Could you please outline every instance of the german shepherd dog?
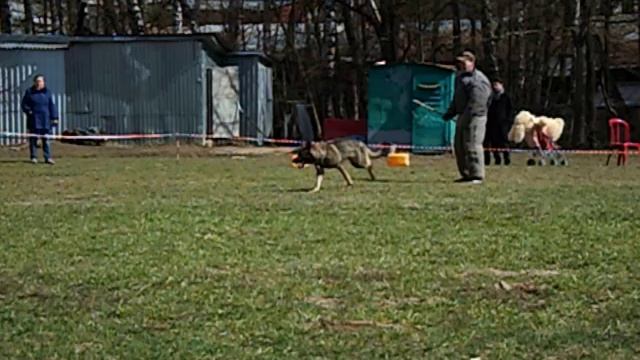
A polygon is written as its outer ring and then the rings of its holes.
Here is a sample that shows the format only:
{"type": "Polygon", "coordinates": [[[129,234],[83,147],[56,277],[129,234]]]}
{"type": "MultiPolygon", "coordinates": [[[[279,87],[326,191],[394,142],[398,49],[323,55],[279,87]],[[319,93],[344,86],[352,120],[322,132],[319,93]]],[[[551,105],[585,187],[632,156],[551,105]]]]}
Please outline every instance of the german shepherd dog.
{"type": "Polygon", "coordinates": [[[307,164],[315,166],[316,172],[316,186],[309,192],[314,193],[319,191],[323,181],[325,169],[337,168],[340,172],[349,186],[353,185],[353,181],[343,165],[348,161],[353,167],[361,169],[367,169],[372,181],[376,179],[372,171],[372,159],[376,159],[395,152],[395,145],[389,148],[376,151],[372,151],[363,142],[351,139],[335,139],[335,140],[310,143],[305,143],[299,148],[292,152],[293,158],[292,162],[302,169],[307,164]]]}

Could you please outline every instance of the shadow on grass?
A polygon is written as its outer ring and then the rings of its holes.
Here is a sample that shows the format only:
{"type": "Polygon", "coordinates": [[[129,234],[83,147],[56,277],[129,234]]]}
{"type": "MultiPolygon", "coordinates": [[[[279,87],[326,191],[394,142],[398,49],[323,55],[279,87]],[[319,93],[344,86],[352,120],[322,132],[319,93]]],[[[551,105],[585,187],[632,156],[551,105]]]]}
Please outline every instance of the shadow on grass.
{"type": "Polygon", "coordinates": [[[28,158],[27,160],[23,159],[0,159],[0,163],[18,163],[31,164],[31,162],[28,158]]]}
{"type": "Polygon", "coordinates": [[[374,180],[366,179],[357,179],[357,180],[368,183],[384,183],[382,184],[395,183],[414,184],[425,183],[426,185],[426,182],[417,180],[413,180],[395,179],[378,179],[374,180]]]}
{"type": "MultiPolygon", "coordinates": [[[[284,192],[291,193],[307,193],[311,191],[313,189],[311,188],[297,188],[295,189],[288,189],[284,190],[284,192]]],[[[278,191],[281,192],[281,191],[282,190],[278,191]]]]}

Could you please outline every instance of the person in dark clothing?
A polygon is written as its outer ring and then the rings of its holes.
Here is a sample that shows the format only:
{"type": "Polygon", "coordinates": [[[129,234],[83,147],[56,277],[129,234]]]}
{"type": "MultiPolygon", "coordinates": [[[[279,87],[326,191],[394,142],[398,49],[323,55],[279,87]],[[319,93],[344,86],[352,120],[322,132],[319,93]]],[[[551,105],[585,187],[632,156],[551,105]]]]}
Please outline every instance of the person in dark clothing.
{"type": "MultiPolygon", "coordinates": [[[[505,92],[503,82],[499,79],[495,79],[492,83],[493,92],[491,103],[489,107],[488,113],[486,134],[484,144],[484,148],[502,149],[506,149],[508,142],[508,133],[513,123],[513,112],[511,99],[505,92]]],[[[509,151],[503,151],[501,156],[501,151],[493,151],[494,160],[496,165],[508,165],[511,163],[509,151]]],[[[484,157],[485,165],[490,165],[491,161],[490,151],[485,151],[484,157]]]]}
{"type": "MultiPolygon", "coordinates": [[[[53,127],[57,126],[59,117],[57,109],[53,99],[53,94],[45,87],[45,80],[43,75],[35,75],[33,86],[27,89],[22,99],[21,106],[23,111],[27,117],[27,129],[30,134],[43,135],[49,135],[53,127]]],[[[52,165],[55,163],[51,156],[51,151],[48,139],[42,136],[41,138],[45,162],[52,165]]],[[[29,137],[31,163],[37,163],[37,145],[38,137],[29,137]]]]}

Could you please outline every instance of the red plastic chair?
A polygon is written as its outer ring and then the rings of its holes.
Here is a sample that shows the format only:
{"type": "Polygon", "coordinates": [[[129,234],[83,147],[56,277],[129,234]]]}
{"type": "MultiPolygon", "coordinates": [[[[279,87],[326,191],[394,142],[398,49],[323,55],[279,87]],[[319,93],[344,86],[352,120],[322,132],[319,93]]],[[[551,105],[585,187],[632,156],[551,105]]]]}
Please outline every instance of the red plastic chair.
{"type": "MultiPolygon", "coordinates": [[[[629,151],[633,149],[640,151],[640,143],[635,143],[630,141],[630,125],[625,121],[618,118],[613,118],[609,120],[609,147],[617,152],[618,156],[617,165],[625,165],[628,157],[629,151]]],[[[611,152],[607,159],[606,165],[608,165],[613,154],[611,152]]]]}

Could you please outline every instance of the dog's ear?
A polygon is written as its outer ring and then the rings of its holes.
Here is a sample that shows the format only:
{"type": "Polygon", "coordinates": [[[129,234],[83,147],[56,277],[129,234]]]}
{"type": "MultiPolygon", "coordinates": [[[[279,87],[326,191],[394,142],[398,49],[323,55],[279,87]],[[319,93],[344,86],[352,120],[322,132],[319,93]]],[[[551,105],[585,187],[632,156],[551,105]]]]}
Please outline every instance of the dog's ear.
{"type": "Polygon", "coordinates": [[[320,160],[325,158],[326,156],[326,147],[322,145],[324,144],[318,143],[312,143],[309,148],[311,155],[315,158],[320,160]]]}

